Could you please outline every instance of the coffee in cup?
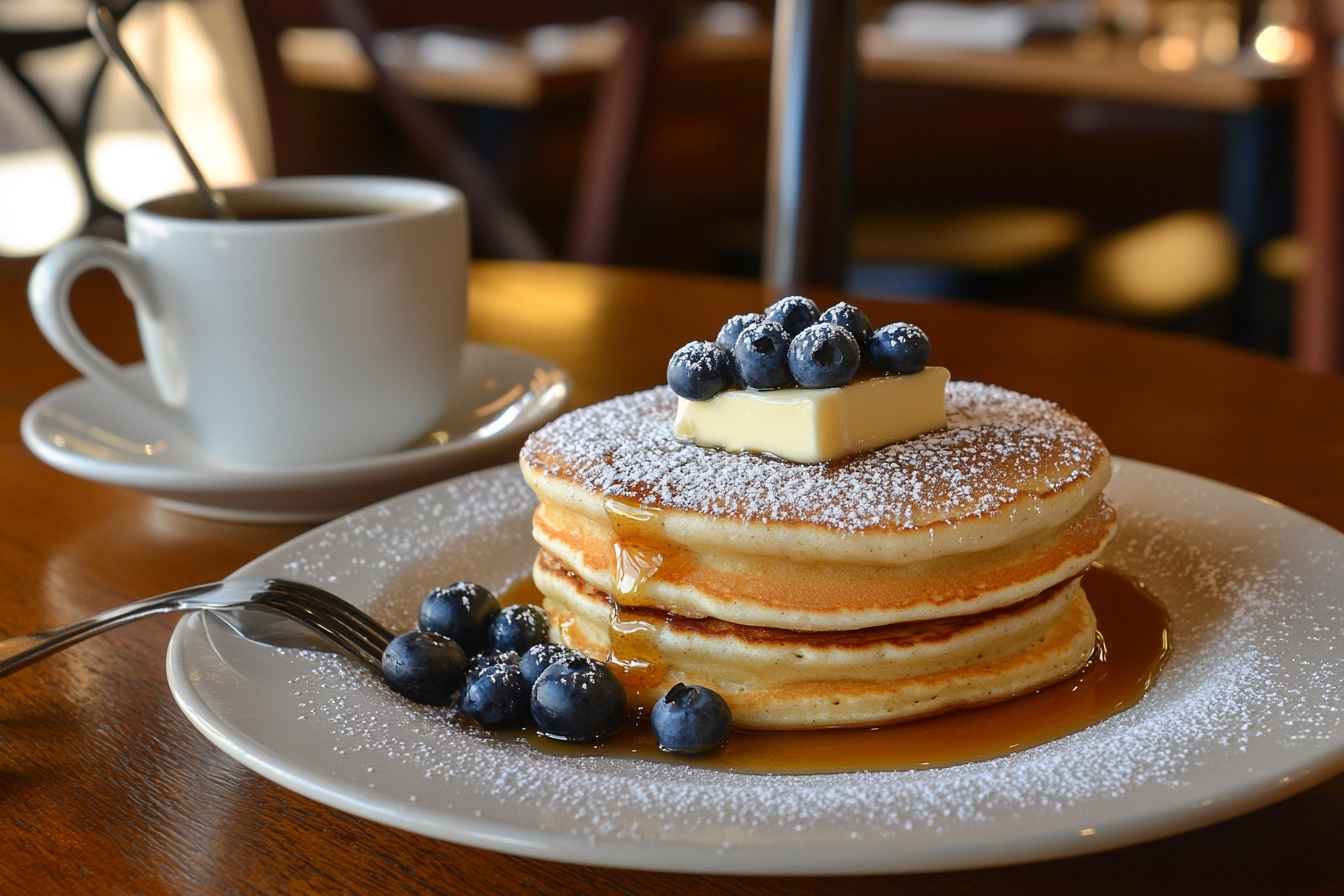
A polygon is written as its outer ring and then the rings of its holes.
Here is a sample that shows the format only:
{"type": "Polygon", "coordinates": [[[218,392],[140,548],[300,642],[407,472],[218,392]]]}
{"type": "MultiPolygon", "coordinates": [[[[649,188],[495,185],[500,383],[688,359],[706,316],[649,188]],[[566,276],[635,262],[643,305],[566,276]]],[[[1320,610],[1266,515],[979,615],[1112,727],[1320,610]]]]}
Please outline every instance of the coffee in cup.
{"type": "Polygon", "coordinates": [[[84,236],[49,251],[33,271],[28,290],[35,320],[50,343],[83,374],[189,429],[208,453],[227,463],[270,467],[297,466],[365,457],[403,447],[428,430],[452,403],[465,329],[468,240],[466,202],[458,191],[440,184],[392,178],[316,177],[273,180],[225,191],[239,220],[211,220],[196,193],[154,199],[127,213],[127,244],[84,236]],[[110,268],[131,300],[154,389],[147,389],[96,349],[74,323],[69,304],[70,286],[83,271],[110,268]]]}

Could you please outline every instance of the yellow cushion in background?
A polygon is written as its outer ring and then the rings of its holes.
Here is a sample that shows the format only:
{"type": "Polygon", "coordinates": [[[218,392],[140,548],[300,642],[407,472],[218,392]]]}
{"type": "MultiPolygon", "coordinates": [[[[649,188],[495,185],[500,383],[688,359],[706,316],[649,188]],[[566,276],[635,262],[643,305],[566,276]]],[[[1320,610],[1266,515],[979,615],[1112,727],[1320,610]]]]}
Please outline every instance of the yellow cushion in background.
{"type": "Polygon", "coordinates": [[[1259,253],[1259,262],[1262,269],[1269,276],[1279,280],[1294,281],[1300,279],[1308,262],[1308,250],[1302,241],[1295,236],[1285,236],[1272,241],[1264,246],[1259,253]]]}
{"type": "MultiPolygon", "coordinates": [[[[1027,268],[1076,247],[1081,242],[1085,228],[1082,216],[1073,212],[1044,208],[1016,207],[991,207],[959,211],[935,212],[869,213],[857,217],[852,228],[851,261],[862,264],[911,264],[990,272],[1027,268]]],[[[715,242],[722,249],[740,252],[754,252],[760,249],[763,224],[758,220],[734,220],[723,223],[716,231],[715,242]]]]}
{"type": "Polygon", "coordinates": [[[1218,216],[1208,212],[1188,211],[1168,215],[1134,227],[1099,242],[1087,252],[1084,264],[1083,294],[1088,305],[1103,311],[1132,316],[1163,317],[1181,314],[1230,293],[1236,284],[1238,267],[1236,240],[1229,226],[1218,216]]]}
{"type": "Polygon", "coordinates": [[[867,214],[858,218],[853,231],[852,257],[855,262],[908,262],[981,271],[1002,271],[1029,267],[1072,248],[1081,240],[1085,225],[1080,215],[1064,210],[1022,207],[1003,207],[941,212],[867,214]]]}

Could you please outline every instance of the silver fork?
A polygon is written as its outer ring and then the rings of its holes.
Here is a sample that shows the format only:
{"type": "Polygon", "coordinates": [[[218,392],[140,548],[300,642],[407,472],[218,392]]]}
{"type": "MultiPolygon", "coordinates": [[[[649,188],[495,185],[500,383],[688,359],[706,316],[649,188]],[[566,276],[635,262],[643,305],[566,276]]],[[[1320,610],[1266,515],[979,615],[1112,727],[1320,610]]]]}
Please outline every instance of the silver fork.
{"type": "Polygon", "coordinates": [[[324,642],[378,669],[384,649],[394,636],[392,632],[348,602],[318,587],[285,579],[239,577],[183,589],[113,608],[78,622],[58,628],[0,640],[0,677],[92,636],[148,616],[207,609],[244,638],[290,647],[293,642],[284,636],[268,637],[257,635],[266,628],[255,624],[255,613],[277,614],[294,621],[320,636],[324,642]]]}

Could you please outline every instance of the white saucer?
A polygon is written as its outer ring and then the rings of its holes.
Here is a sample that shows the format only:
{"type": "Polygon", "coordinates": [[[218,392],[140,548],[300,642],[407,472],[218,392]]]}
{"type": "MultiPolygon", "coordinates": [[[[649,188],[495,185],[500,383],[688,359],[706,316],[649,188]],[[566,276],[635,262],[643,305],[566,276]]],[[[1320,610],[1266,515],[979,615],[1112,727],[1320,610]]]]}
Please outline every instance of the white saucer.
{"type": "MultiPolygon", "coordinates": [[[[451,841],[537,858],[665,871],[770,874],[841,874],[959,869],[1074,855],[1162,837],[1240,814],[1291,795],[1344,769],[1344,535],[1268,499],[1173,470],[1120,458],[1109,492],[1121,524],[1104,562],[1146,584],[1171,612],[1172,655],[1150,692],[1134,707],[1070,736],[990,761],[926,770],[802,776],[759,776],[615,757],[546,755],[406,701],[351,661],[327,654],[270,648],[244,639],[200,613],[181,620],[167,649],[168,686],[191,722],[226,753],[274,782],[320,802],[395,827],[451,841]]],[[[531,538],[532,495],[513,465],[449,480],[381,503],[314,530],[246,565],[239,574],[308,579],[366,606],[396,631],[413,627],[417,607],[428,587],[464,577],[496,589],[528,573],[536,548],[531,538]]]]}
{"type": "MultiPolygon", "coordinates": [[[[51,390],[27,409],[20,424],[23,443],[44,462],[71,475],[146,492],[167,508],[194,515],[242,522],[304,522],[329,519],[381,499],[447,477],[514,458],[526,435],[559,414],[572,391],[568,374],[550,362],[524,352],[472,342],[463,351],[459,404],[421,441],[400,451],[357,460],[287,468],[252,468],[228,465],[205,454],[190,434],[95,382],[81,379],[51,390]]],[[[144,365],[133,365],[132,374],[149,380],[144,365]]]]}

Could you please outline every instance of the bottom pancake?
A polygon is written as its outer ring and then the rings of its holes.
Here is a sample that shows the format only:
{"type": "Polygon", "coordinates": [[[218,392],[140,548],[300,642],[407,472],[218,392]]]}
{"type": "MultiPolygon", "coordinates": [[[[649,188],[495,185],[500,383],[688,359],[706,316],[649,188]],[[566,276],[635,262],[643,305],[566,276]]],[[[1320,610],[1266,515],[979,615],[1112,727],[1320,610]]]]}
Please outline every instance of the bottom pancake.
{"type": "MultiPolygon", "coordinates": [[[[643,661],[648,665],[626,677],[632,704],[647,706],[678,681],[706,686],[720,693],[732,708],[736,726],[757,729],[795,729],[873,725],[936,714],[958,708],[991,703],[1027,693],[1071,675],[1088,662],[1096,643],[1096,621],[1077,578],[1019,604],[978,615],[946,620],[900,624],[847,632],[796,632],[736,625],[716,620],[690,619],[641,608],[626,608],[621,612],[616,658],[643,661]]],[[[611,654],[611,600],[543,550],[534,567],[534,579],[545,600],[554,639],[605,661],[611,654]]]]}

